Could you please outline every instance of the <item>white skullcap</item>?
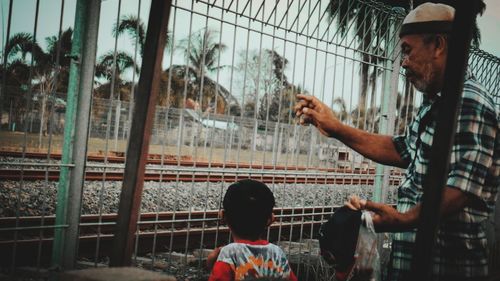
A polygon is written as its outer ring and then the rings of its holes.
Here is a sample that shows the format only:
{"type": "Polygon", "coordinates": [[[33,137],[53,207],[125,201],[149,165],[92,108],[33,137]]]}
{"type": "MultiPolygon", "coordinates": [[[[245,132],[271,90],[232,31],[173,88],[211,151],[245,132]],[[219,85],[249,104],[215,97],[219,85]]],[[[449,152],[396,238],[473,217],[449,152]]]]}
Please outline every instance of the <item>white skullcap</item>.
{"type": "Polygon", "coordinates": [[[410,34],[437,33],[447,33],[451,32],[455,11],[453,7],[443,4],[438,4],[427,2],[420,5],[414,9],[405,17],[400,33],[400,37],[410,34]]]}

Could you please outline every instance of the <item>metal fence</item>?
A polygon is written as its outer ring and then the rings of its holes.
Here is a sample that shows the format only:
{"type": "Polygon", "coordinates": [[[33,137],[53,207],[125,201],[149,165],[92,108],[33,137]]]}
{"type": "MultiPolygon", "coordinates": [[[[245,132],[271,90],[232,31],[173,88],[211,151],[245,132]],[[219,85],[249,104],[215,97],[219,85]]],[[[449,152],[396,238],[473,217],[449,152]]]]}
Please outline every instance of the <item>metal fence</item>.
{"type": "MultiPolygon", "coordinates": [[[[277,221],[267,231],[267,238],[284,248],[297,274],[305,280],[329,273],[318,258],[317,231],[320,225],[351,193],[392,203],[401,171],[377,166],[334,139],[325,138],[315,128],[298,126],[291,110],[297,93],[314,95],[332,107],[337,117],[346,123],[373,132],[392,134],[402,133],[415,114],[421,97],[405,80],[400,68],[397,31],[405,14],[404,9],[385,6],[373,1],[296,1],[292,0],[270,1],[173,1],[167,48],[165,52],[158,105],[155,118],[136,242],[134,261],[141,266],[170,273],[179,277],[205,279],[208,273],[203,265],[207,250],[230,242],[229,230],[218,219],[217,215],[226,186],[237,179],[251,177],[266,182],[275,194],[277,221]]],[[[29,274],[24,265],[34,266],[38,275],[49,266],[54,230],[68,226],[55,224],[57,198],[65,104],[64,92],[69,63],[65,59],[69,53],[62,18],[74,12],[63,5],[73,6],[61,0],[59,28],[45,50],[33,43],[26,49],[11,47],[9,55],[3,57],[1,159],[2,178],[0,182],[0,242],[2,271],[14,274],[29,274]],[[47,67],[36,54],[37,47],[54,58],[47,67]]],[[[75,257],[78,267],[107,265],[119,195],[134,100],[142,98],[135,93],[139,73],[133,69],[142,62],[142,48],[149,1],[103,1],[99,36],[112,38],[98,50],[95,81],[88,139],[86,172],[81,210],[79,250],[75,257]],[[109,22],[109,11],[117,13],[109,22]]],[[[494,96],[496,104],[500,104],[499,58],[474,48],[470,57],[470,69],[494,96]]],[[[28,34],[27,42],[33,42],[43,25],[41,20],[28,34]]],[[[7,32],[9,38],[22,38],[13,26],[7,32]]],[[[37,0],[34,12],[37,20],[40,10],[37,0]]]]}

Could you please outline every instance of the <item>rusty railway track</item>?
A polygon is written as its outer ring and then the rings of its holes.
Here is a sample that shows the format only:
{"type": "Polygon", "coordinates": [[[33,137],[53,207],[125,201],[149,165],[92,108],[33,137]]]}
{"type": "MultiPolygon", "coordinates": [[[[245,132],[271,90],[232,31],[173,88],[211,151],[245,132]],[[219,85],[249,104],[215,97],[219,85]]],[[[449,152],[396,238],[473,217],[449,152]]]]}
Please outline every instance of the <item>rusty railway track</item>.
{"type": "MultiPolygon", "coordinates": [[[[212,248],[227,243],[230,235],[228,228],[218,223],[218,211],[214,210],[210,211],[145,213],[141,214],[137,232],[138,250],[139,255],[151,253],[154,246],[156,251],[163,251],[168,250],[182,252],[202,248],[212,248]]],[[[0,247],[0,252],[6,254],[0,256],[0,264],[10,264],[12,256],[15,247],[17,263],[28,265],[33,264],[36,260],[38,250],[43,260],[49,260],[53,239],[55,216],[42,217],[0,218],[0,247]]],[[[269,236],[271,241],[297,239],[305,236],[314,236],[317,232],[321,223],[339,207],[336,206],[324,207],[274,208],[277,220],[269,229],[269,236]]],[[[79,256],[93,258],[99,246],[98,257],[107,257],[110,253],[117,214],[106,214],[104,215],[82,215],[80,224],[79,256]]]]}
{"type": "MultiPolygon", "coordinates": [[[[172,170],[173,171],[153,172],[146,172],[144,176],[144,181],[169,182],[234,182],[241,179],[252,178],[266,183],[309,184],[331,184],[354,185],[370,185],[374,184],[374,177],[370,175],[363,175],[351,174],[332,176],[325,173],[324,177],[301,175],[271,174],[245,173],[223,172],[208,172],[198,173],[178,171],[172,170]]],[[[21,170],[17,169],[0,169],[0,180],[25,181],[35,181],[40,180],[59,181],[59,170],[39,170],[25,169],[21,170]]],[[[86,170],[85,177],[85,181],[122,181],[124,176],[122,171],[90,171],[86,170]]],[[[394,185],[399,184],[399,179],[391,179],[389,184],[394,185]]]]}
{"type": "MultiPolygon", "coordinates": [[[[314,169],[315,172],[324,173],[325,177],[303,174],[308,171],[308,167],[298,166],[285,166],[259,165],[243,163],[224,163],[195,161],[183,159],[179,161],[170,156],[166,157],[158,154],[150,154],[148,164],[161,165],[167,168],[172,166],[172,170],[156,171],[147,170],[143,180],[169,182],[177,181],[184,182],[231,182],[250,177],[267,183],[328,184],[361,185],[370,185],[374,183],[375,169],[344,169],[340,168],[332,169],[314,169]],[[219,168],[219,171],[201,172],[183,171],[175,167],[206,168],[215,169],[219,168]],[[235,171],[249,170],[249,173],[236,173],[235,171]],[[303,173],[300,175],[293,175],[293,172],[303,173]],[[276,170],[277,174],[269,173],[276,170]],[[259,174],[259,170],[266,173],[259,174]],[[335,172],[339,176],[332,176],[335,172]]],[[[22,169],[16,168],[0,169],[0,180],[27,181],[45,180],[54,181],[59,181],[59,170],[54,167],[42,169],[22,169]]],[[[116,169],[108,169],[106,172],[88,168],[84,180],[91,181],[123,181],[123,172],[116,169]]],[[[0,156],[22,158],[47,159],[47,154],[36,152],[23,153],[14,151],[0,151],[0,156]]],[[[120,153],[111,153],[106,159],[109,163],[124,163],[125,157],[120,153]]],[[[88,161],[105,162],[106,156],[88,154],[88,161]]],[[[56,160],[61,159],[61,154],[51,154],[49,159],[56,160]]],[[[399,184],[399,178],[391,179],[390,184],[399,184]]],[[[399,171],[393,171],[392,175],[396,176],[400,175],[399,171]]],[[[32,167],[37,167],[35,162],[32,167]]],[[[11,165],[16,166],[15,161],[11,165]]]]}
{"type": "MultiPolygon", "coordinates": [[[[274,170],[303,171],[310,170],[310,167],[302,166],[266,165],[245,163],[227,162],[223,163],[221,162],[193,161],[190,157],[182,156],[179,159],[177,156],[156,154],[148,154],[148,164],[170,166],[192,167],[203,168],[217,168],[240,169],[253,169],[274,170]]],[[[100,154],[87,154],[87,161],[114,163],[125,163],[125,158],[123,152],[109,152],[107,156],[100,154]]],[[[362,169],[358,168],[353,169],[343,168],[314,168],[315,171],[344,173],[353,174],[375,174],[375,168],[362,169]]],[[[63,155],[56,153],[51,153],[48,157],[47,153],[37,152],[26,152],[24,154],[24,158],[60,160],[63,155]]],[[[23,157],[23,153],[18,151],[12,151],[0,150],[0,157],[8,157],[21,158],[23,157]]],[[[394,170],[391,174],[394,175],[402,175],[399,171],[394,170]]]]}

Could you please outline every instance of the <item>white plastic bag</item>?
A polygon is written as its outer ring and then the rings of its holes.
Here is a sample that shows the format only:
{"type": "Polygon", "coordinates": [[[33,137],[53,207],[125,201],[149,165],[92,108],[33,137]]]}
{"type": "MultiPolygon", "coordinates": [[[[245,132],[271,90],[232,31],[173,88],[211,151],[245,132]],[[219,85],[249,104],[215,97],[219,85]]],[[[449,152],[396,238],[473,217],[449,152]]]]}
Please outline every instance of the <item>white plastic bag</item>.
{"type": "Polygon", "coordinates": [[[376,281],[380,280],[380,258],[377,247],[378,247],[378,242],[370,212],[363,210],[361,218],[362,223],[360,227],[358,239],[355,254],[355,263],[350,275],[346,280],[359,281],[376,281]]]}

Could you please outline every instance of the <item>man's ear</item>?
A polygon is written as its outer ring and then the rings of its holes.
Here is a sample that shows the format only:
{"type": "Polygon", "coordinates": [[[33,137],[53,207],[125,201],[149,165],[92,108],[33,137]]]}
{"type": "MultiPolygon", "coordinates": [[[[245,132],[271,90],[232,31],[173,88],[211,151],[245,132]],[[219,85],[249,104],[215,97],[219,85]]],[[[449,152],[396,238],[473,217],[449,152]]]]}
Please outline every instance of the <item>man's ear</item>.
{"type": "Polygon", "coordinates": [[[275,216],[273,212],[270,217],[269,217],[267,222],[267,226],[270,226],[275,220],[275,216]]]}
{"type": "Polygon", "coordinates": [[[443,35],[437,35],[439,36],[435,36],[435,42],[434,42],[436,50],[435,49],[436,55],[436,56],[440,56],[448,54],[447,53],[447,41],[443,35]]]}

